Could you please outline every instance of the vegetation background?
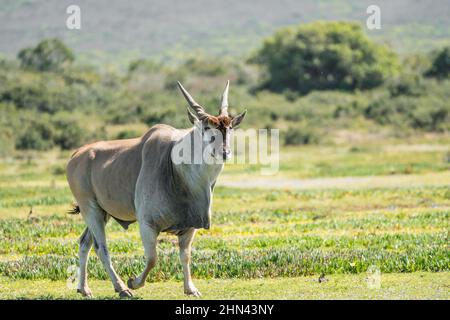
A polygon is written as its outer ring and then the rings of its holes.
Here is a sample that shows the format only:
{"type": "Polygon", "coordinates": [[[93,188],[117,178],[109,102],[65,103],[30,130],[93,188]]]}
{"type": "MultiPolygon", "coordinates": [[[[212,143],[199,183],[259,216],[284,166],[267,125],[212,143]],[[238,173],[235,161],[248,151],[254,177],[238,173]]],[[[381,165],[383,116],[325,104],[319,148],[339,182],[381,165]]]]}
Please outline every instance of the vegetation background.
{"type": "MultiPolygon", "coordinates": [[[[64,166],[72,149],[95,140],[137,137],[155,123],[166,123],[178,127],[189,127],[184,100],[175,87],[178,79],[213,114],[217,109],[219,95],[227,79],[231,79],[230,100],[232,113],[249,109],[242,128],[280,128],[281,138],[280,171],[274,177],[259,177],[259,166],[230,164],[226,169],[217,192],[215,230],[200,233],[193,269],[195,277],[204,279],[204,289],[213,297],[271,297],[292,298],[325,297],[448,298],[450,260],[448,247],[450,143],[450,4],[449,0],[395,1],[380,0],[381,30],[368,30],[365,25],[369,1],[343,0],[317,1],[178,1],[76,1],[81,8],[82,30],[67,30],[65,9],[74,1],[0,0],[0,220],[0,285],[9,288],[3,297],[66,297],[64,279],[68,278],[67,268],[76,262],[76,239],[82,228],[81,221],[63,215],[72,199],[64,178],[64,166]],[[375,295],[360,286],[364,272],[374,265],[389,275],[386,290],[375,295]],[[262,294],[259,281],[228,283],[230,291],[215,292],[216,283],[230,278],[251,279],[271,278],[262,294]],[[300,286],[286,288],[286,277],[312,276],[314,280],[295,278],[306,289],[299,294],[300,286]],[[321,286],[324,294],[318,297],[315,278],[329,276],[330,282],[321,286]]],[[[143,261],[137,230],[132,228],[131,239],[114,225],[110,227],[112,251],[118,255],[119,272],[128,275],[139,272],[143,261]]],[[[161,238],[162,262],[152,281],[179,279],[180,274],[170,236],[161,238]]],[[[98,262],[94,260],[92,278],[106,278],[98,262]]],[[[146,290],[144,297],[159,297],[146,290]]]]}

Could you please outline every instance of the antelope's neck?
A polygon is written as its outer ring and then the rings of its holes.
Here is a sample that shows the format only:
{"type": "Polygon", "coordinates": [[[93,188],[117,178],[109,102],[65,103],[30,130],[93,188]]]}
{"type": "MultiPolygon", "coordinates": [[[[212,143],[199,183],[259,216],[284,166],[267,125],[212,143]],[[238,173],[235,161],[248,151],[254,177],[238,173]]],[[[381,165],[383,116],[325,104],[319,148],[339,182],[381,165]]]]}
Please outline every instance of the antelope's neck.
{"type": "Polygon", "coordinates": [[[223,169],[223,164],[209,164],[204,163],[200,164],[186,164],[174,165],[174,169],[176,173],[183,181],[189,188],[190,191],[192,192],[196,190],[204,190],[206,186],[209,189],[214,185],[219,175],[223,169]]]}
{"type": "MultiPolygon", "coordinates": [[[[190,191],[193,192],[197,190],[202,191],[206,188],[210,189],[215,183],[218,177],[223,169],[224,165],[223,163],[215,164],[209,164],[202,159],[201,163],[195,163],[189,164],[185,163],[177,164],[173,164],[173,168],[174,172],[178,177],[182,179],[185,185],[188,186],[190,191]]],[[[188,138],[191,142],[195,140],[193,136],[198,133],[194,127],[184,138],[188,138]]]]}

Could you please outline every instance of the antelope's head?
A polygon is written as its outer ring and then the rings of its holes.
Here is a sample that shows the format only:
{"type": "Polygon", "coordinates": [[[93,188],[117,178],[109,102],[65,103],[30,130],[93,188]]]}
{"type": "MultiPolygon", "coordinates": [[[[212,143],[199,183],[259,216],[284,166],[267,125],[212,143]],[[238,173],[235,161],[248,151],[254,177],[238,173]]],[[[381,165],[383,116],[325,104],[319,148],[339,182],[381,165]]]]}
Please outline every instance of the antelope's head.
{"type": "Polygon", "coordinates": [[[227,160],[231,158],[231,142],[233,129],[238,127],[246,114],[246,110],[235,116],[230,115],[228,112],[228,100],[229,82],[228,80],[222,95],[219,110],[219,114],[215,116],[208,114],[202,106],[195,101],[182,85],[178,81],[178,86],[186,99],[191,109],[187,109],[189,119],[201,133],[203,143],[209,146],[212,151],[211,156],[216,159],[227,160]]]}

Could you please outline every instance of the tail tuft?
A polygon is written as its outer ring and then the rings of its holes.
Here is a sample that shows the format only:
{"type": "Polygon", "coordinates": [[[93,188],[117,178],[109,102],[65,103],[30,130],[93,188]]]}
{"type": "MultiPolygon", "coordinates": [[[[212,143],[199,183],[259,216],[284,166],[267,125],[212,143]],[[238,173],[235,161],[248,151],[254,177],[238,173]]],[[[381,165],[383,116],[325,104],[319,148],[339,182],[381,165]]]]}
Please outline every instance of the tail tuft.
{"type": "Polygon", "coordinates": [[[80,212],[80,207],[76,204],[74,204],[72,209],[68,210],[67,213],[70,214],[79,214],[80,212]]]}

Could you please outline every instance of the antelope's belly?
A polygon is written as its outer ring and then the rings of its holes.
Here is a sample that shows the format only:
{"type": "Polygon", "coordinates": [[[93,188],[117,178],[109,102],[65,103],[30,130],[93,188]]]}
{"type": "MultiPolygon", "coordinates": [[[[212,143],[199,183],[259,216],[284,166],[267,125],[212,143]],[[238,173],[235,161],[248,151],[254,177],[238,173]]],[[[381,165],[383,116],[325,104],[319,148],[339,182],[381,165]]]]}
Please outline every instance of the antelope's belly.
{"type": "Polygon", "coordinates": [[[125,221],[136,221],[136,217],[135,210],[133,204],[127,201],[123,201],[111,199],[97,199],[99,203],[103,210],[104,210],[110,215],[117,219],[125,221]]]}

